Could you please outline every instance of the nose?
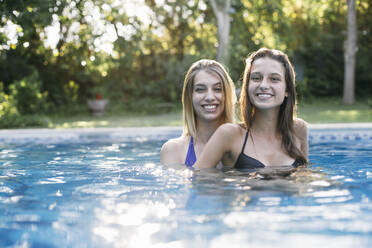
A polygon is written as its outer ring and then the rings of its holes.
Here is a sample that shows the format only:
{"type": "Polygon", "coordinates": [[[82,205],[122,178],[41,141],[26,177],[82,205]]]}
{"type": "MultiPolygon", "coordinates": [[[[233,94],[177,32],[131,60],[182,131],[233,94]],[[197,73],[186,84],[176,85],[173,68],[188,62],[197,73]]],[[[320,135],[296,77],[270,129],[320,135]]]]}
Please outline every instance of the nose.
{"type": "Polygon", "coordinates": [[[269,87],[268,83],[268,79],[265,77],[264,77],[261,82],[259,86],[260,89],[268,89],[269,87]]]}
{"type": "Polygon", "coordinates": [[[212,90],[211,88],[207,90],[205,100],[210,101],[214,100],[215,97],[213,89],[212,90]]]}

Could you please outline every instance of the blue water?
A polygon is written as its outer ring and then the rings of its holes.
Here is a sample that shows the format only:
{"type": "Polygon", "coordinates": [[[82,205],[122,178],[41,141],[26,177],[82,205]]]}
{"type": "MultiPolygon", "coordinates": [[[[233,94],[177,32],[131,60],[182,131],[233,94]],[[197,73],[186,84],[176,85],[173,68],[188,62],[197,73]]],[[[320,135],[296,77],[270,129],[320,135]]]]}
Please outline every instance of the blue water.
{"type": "Polygon", "coordinates": [[[267,171],[251,173],[228,170],[191,171],[182,167],[162,167],[159,162],[159,150],[166,138],[179,136],[179,132],[175,131],[164,138],[151,140],[145,138],[122,140],[85,140],[81,142],[50,142],[7,143],[3,141],[0,145],[0,247],[287,247],[369,247],[372,242],[372,138],[371,131],[365,136],[350,138],[342,132],[342,138],[333,138],[332,130],[322,133],[312,130],[310,137],[310,167],[300,169],[286,176],[267,171]]]}

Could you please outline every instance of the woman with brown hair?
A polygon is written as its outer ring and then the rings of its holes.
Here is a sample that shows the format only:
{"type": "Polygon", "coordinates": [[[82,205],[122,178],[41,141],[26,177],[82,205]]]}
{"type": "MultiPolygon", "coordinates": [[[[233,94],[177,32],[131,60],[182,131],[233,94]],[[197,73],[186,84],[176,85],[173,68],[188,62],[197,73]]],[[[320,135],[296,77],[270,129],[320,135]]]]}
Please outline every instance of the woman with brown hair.
{"type": "Polygon", "coordinates": [[[261,168],[267,166],[290,165],[296,167],[307,163],[308,151],[307,124],[303,120],[296,118],[296,104],[295,75],[294,70],[286,54],[277,50],[262,48],[252,53],[247,59],[243,79],[243,84],[240,99],[242,124],[225,124],[220,126],[209,140],[200,157],[196,163],[194,168],[213,168],[221,159],[231,162],[223,164],[245,169],[261,168]]]}

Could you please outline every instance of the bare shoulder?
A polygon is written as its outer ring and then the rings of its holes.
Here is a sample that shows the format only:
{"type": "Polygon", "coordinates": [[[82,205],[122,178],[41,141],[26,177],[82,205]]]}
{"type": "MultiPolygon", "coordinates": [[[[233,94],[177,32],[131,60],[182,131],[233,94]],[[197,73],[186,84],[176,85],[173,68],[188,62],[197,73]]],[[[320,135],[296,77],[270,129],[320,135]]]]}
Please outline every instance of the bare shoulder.
{"type": "Polygon", "coordinates": [[[303,119],[297,118],[294,121],[294,129],[296,136],[300,137],[307,136],[308,128],[308,124],[303,119]]]}
{"type": "MultiPolygon", "coordinates": [[[[227,156],[234,157],[241,149],[242,143],[243,145],[245,135],[247,131],[242,125],[236,124],[227,123],[222,125],[217,129],[221,129],[222,134],[216,142],[217,143],[222,144],[223,148],[223,149],[227,155],[223,158],[226,160],[227,156]]],[[[235,161],[235,158],[231,160],[235,161]]],[[[218,130],[215,132],[217,133],[218,130]]]]}
{"type": "Polygon", "coordinates": [[[186,148],[188,144],[188,137],[187,137],[182,136],[177,138],[171,139],[164,143],[162,146],[160,154],[162,164],[178,164],[182,163],[183,158],[185,154],[186,148]]]}
{"type": "Polygon", "coordinates": [[[303,153],[306,158],[308,157],[308,125],[304,120],[297,118],[296,117],[294,124],[294,128],[295,136],[297,139],[299,143],[299,148],[303,153]]]}
{"type": "Polygon", "coordinates": [[[224,136],[229,137],[233,137],[237,135],[240,135],[245,129],[240,126],[239,124],[230,123],[227,123],[223,124],[216,130],[224,136]]]}
{"type": "Polygon", "coordinates": [[[183,136],[182,137],[174,138],[175,139],[170,139],[163,144],[161,150],[161,152],[176,152],[183,149],[188,140],[188,138],[183,136]]]}
{"type": "Polygon", "coordinates": [[[222,159],[223,164],[226,166],[233,166],[241,149],[242,145],[243,144],[245,135],[247,131],[243,126],[244,125],[237,124],[227,123],[220,126],[219,129],[222,129],[223,133],[222,137],[219,141],[222,147],[223,147],[224,155],[222,159]]]}

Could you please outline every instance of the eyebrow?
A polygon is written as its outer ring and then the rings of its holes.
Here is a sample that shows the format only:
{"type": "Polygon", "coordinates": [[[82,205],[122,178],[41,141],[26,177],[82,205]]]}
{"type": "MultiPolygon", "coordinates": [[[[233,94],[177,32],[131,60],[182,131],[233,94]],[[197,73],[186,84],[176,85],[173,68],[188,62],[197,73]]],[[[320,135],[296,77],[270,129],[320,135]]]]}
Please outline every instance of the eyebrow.
{"type": "Polygon", "coordinates": [[[259,72],[252,72],[250,73],[251,75],[256,74],[262,74],[259,72]]]}
{"type": "MultiPolygon", "coordinates": [[[[282,76],[282,74],[274,72],[272,73],[268,74],[272,76],[275,75],[282,76]]],[[[260,72],[251,72],[251,75],[256,74],[263,74],[260,72]]]]}
{"type": "MultiPolygon", "coordinates": [[[[203,86],[207,83],[203,82],[198,82],[193,84],[195,85],[193,86],[198,86],[199,85],[203,86]]],[[[218,82],[214,84],[213,85],[213,86],[222,85],[222,82],[218,82]]]]}
{"type": "Polygon", "coordinates": [[[272,73],[269,75],[273,75],[284,76],[282,74],[278,73],[272,73]]]}

